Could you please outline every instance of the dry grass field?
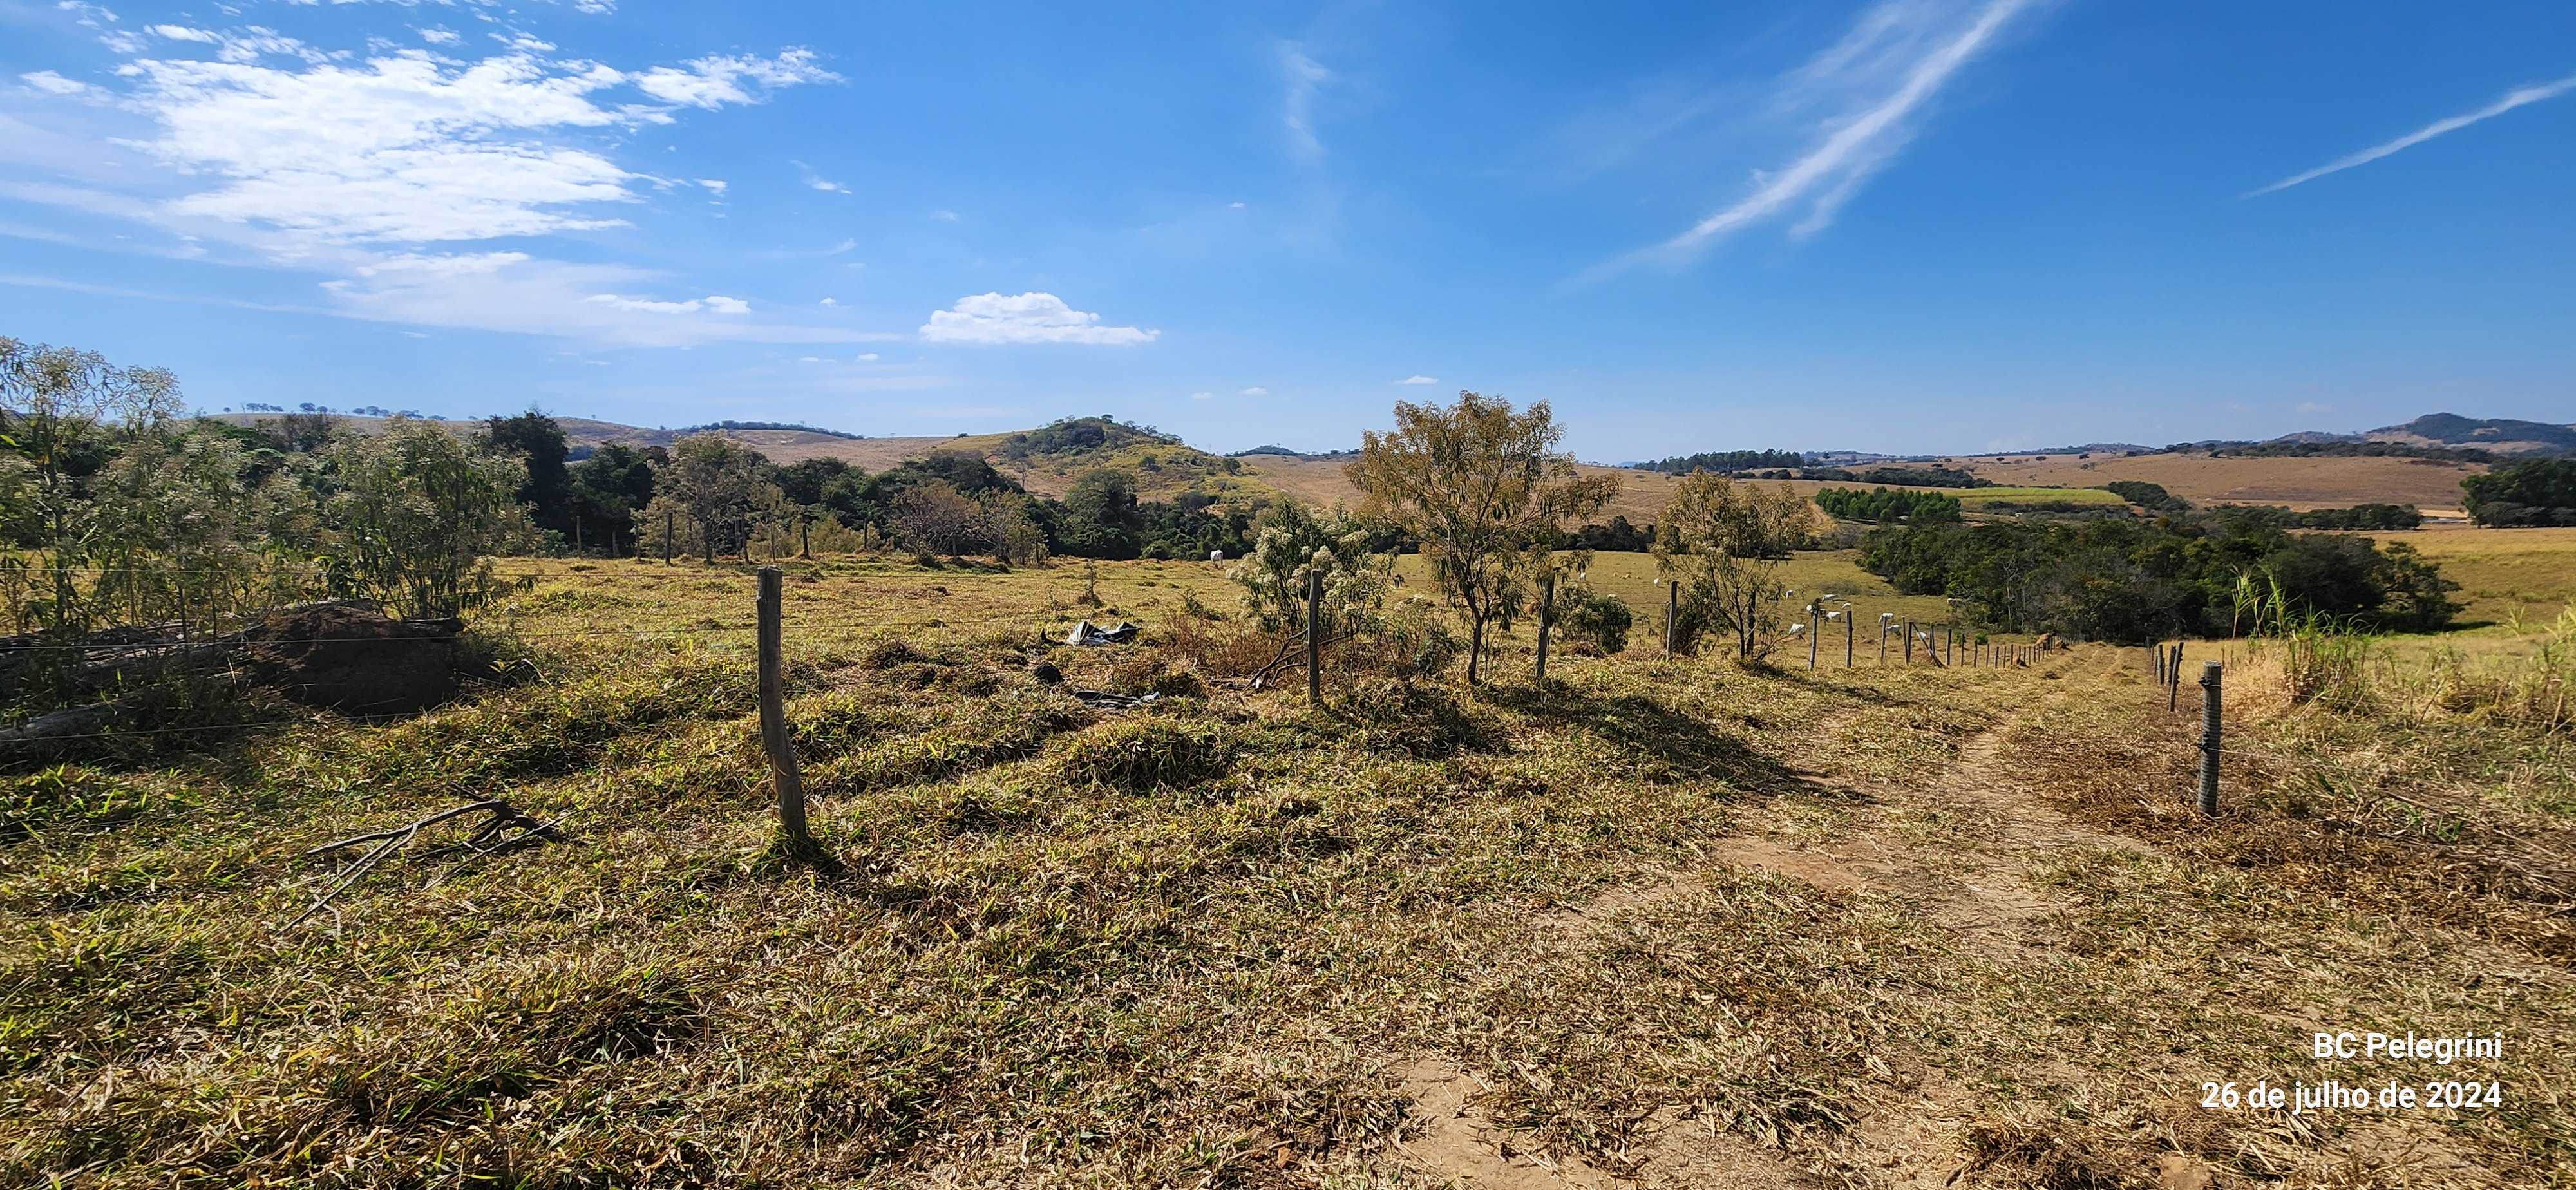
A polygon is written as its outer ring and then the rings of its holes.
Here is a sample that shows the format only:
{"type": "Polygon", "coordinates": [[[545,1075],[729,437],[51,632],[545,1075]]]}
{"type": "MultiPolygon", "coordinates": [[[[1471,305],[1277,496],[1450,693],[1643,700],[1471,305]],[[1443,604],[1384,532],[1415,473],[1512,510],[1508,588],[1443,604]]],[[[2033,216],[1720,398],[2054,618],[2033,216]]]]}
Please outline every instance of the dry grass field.
{"type": "Polygon", "coordinates": [[[2413,504],[2429,512],[2459,508],[2461,478],[2488,470],[2484,464],[2456,464],[2394,457],[2212,458],[2205,455],[2159,453],[2132,457],[2098,454],[2088,460],[2072,454],[2037,456],[1963,456],[1939,461],[1944,465],[1963,468],[2001,484],[2091,488],[2115,480],[2150,481],[2195,504],[2275,504],[2301,510],[2375,502],[2413,504]]]}
{"type": "MultiPolygon", "coordinates": [[[[1362,675],[1383,659],[1337,654],[1322,711],[1296,688],[1244,691],[1222,568],[1196,563],[1065,564],[1012,571],[848,557],[785,564],[789,705],[826,866],[776,848],[752,699],[753,577],[740,566],[523,562],[535,586],[487,623],[530,650],[509,682],[420,717],[370,724],[311,714],[248,734],[7,774],[0,895],[0,1183],[79,1186],[1182,1185],[1269,1187],[2541,1186],[2575,1170],[2576,927],[2563,908],[2576,876],[2576,777],[2566,738],[2443,712],[2363,712],[2292,702],[2269,654],[2233,678],[2226,816],[2211,825],[2186,812],[2195,717],[2166,713],[2139,651],[2081,646],[2026,670],[1656,660],[1648,613],[1624,655],[1562,651],[1545,686],[1529,680],[1526,624],[1483,689],[1362,675]],[[414,850],[289,929],[331,874],[302,850],[482,797],[555,821],[560,840],[487,856],[414,850]],[[2203,1082],[2500,1080],[2502,1107],[2394,1112],[2203,1108],[2203,1082]],[[2312,1031],[2503,1032],[2504,1058],[2452,1066],[2310,1059],[2312,1031]],[[1077,616],[1143,621],[1140,644],[1092,650],[1050,645],[1077,616]],[[1143,709],[1096,710],[1068,689],[1163,694],[1143,709]]],[[[1921,619],[1834,555],[1811,555],[1796,576],[1921,619]]],[[[1653,609],[1644,558],[1603,555],[1595,581],[1653,609]]]]}

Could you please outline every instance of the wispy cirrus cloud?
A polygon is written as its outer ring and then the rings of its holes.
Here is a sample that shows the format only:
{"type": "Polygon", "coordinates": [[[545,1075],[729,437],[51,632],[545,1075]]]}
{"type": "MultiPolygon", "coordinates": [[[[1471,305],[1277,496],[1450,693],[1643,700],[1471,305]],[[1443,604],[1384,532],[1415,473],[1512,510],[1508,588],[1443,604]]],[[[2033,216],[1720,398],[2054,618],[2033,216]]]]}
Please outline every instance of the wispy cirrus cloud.
{"type": "Polygon", "coordinates": [[[1916,137],[1924,111],[1965,66],[1994,46],[2010,23],[2043,0],[1987,0],[1967,7],[1949,0],[1886,0],[1863,13],[1841,39],[1780,79],[1771,100],[1772,110],[1807,122],[1807,147],[1785,167],[1757,172],[1749,191],[1668,240],[1601,265],[1586,275],[1593,279],[1641,262],[1684,263],[1737,232],[1786,214],[1802,213],[1791,234],[1809,236],[1829,225],[1842,206],[1916,137]]]}
{"type": "Polygon", "coordinates": [[[2242,199],[2267,195],[2384,158],[2414,146],[2527,105],[2552,99],[2576,90],[2576,74],[2552,81],[2518,87],[2480,109],[2434,122],[2411,133],[2349,155],[2245,193],[2242,199]]]}
{"type": "Polygon", "coordinates": [[[1284,89],[1282,104],[1284,128],[1291,153],[1302,160],[1313,161],[1324,156],[1324,148],[1315,128],[1315,100],[1320,89],[1333,78],[1332,72],[1308,54],[1302,43],[1282,40],[1277,47],[1277,63],[1284,89]]]}

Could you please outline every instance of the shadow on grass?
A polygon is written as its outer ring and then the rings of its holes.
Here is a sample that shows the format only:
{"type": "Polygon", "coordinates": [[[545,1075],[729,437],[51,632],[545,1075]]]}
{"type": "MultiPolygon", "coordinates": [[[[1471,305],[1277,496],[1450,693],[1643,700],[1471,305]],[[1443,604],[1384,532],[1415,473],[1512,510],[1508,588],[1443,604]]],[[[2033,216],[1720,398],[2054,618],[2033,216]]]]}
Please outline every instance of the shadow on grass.
{"type": "Polygon", "coordinates": [[[1603,695],[1552,681],[1544,686],[1488,686],[1479,691],[1482,700],[1533,721],[1597,737],[1607,744],[1605,764],[1609,757],[1643,757],[1649,779],[1717,780],[1742,791],[1765,795],[1815,788],[1811,778],[1752,747],[1744,738],[1720,729],[1716,722],[1680,711],[1641,694],[1603,695]]]}

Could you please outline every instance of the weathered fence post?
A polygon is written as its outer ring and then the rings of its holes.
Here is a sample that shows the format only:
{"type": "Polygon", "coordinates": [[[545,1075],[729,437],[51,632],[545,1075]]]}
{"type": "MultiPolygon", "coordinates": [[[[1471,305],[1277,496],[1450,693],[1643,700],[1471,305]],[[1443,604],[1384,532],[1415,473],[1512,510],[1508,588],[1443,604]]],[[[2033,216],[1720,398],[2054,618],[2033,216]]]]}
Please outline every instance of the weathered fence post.
{"type": "Polygon", "coordinates": [[[1306,602],[1306,646],[1307,690],[1310,706],[1320,706],[1321,619],[1320,608],[1322,585],[1322,570],[1310,563],[1307,579],[1306,602]]]}
{"type": "Polygon", "coordinates": [[[673,555],[674,513],[666,509],[665,530],[662,553],[664,562],[666,566],[671,564],[673,555]]]}
{"type": "Polygon", "coordinates": [[[1672,582],[1667,584],[1667,610],[1664,645],[1665,660],[1674,659],[1677,639],[1676,630],[1678,607],[1678,582],[1672,582]]]}
{"type": "Polygon", "coordinates": [[[810,544],[810,521],[800,521],[800,557],[810,559],[811,555],[810,544]]]}
{"type": "Polygon", "coordinates": [[[1807,627],[1810,646],[1808,667],[1812,672],[1817,666],[1823,609],[1820,601],[1810,603],[1808,608],[1807,627]]]}
{"type": "Polygon", "coordinates": [[[2199,682],[2204,691],[2204,716],[2198,796],[2200,812],[2207,816],[2216,816],[2218,812],[2218,786],[2222,739],[2222,691],[2223,665],[2217,661],[2204,662],[2203,675],[2199,682]]]}
{"type": "Polygon", "coordinates": [[[2172,660],[2167,669],[2172,678],[2168,685],[2169,701],[2168,712],[2177,711],[2180,683],[2179,676],[2182,659],[2182,645],[2178,641],[2172,651],[2172,660]]]}
{"type": "Polygon", "coordinates": [[[1904,663],[1909,666],[1912,664],[1915,638],[1915,627],[1913,621],[1905,621],[1904,626],[1904,663]]]}
{"type": "Polygon", "coordinates": [[[1846,669],[1854,667],[1856,636],[1856,608],[1847,607],[1842,614],[1846,624],[1846,669]]]}
{"type": "Polygon", "coordinates": [[[802,852],[814,847],[808,831],[801,775],[783,705],[781,604],[782,600],[782,576],[778,567],[762,567],[758,573],[758,701],[762,740],[770,764],[781,829],[789,845],[802,852]]]}
{"type": "Polygon", "coordinates": [[[1536,664],[1536,679],[1542,683],[1545,677],[1556,577],[1551,573],[1543,580],[1541,601],[1538,618],[1536,664]]]}

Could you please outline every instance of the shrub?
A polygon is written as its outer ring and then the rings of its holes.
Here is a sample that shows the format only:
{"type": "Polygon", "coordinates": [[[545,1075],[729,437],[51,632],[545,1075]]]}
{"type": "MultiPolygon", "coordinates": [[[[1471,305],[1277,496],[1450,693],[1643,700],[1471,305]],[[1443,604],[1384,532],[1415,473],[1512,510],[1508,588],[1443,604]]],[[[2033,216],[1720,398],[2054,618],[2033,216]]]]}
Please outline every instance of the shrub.
{"type": "Polygon", "coordinates": [[[1633,613],[1624,602],[1606,593],[1579,587],[1560,592],[1561,609],[1558,624],[1569,638],[1596,646],[1604,654],[1623,651],[1633,622],[1633,613]]]}

